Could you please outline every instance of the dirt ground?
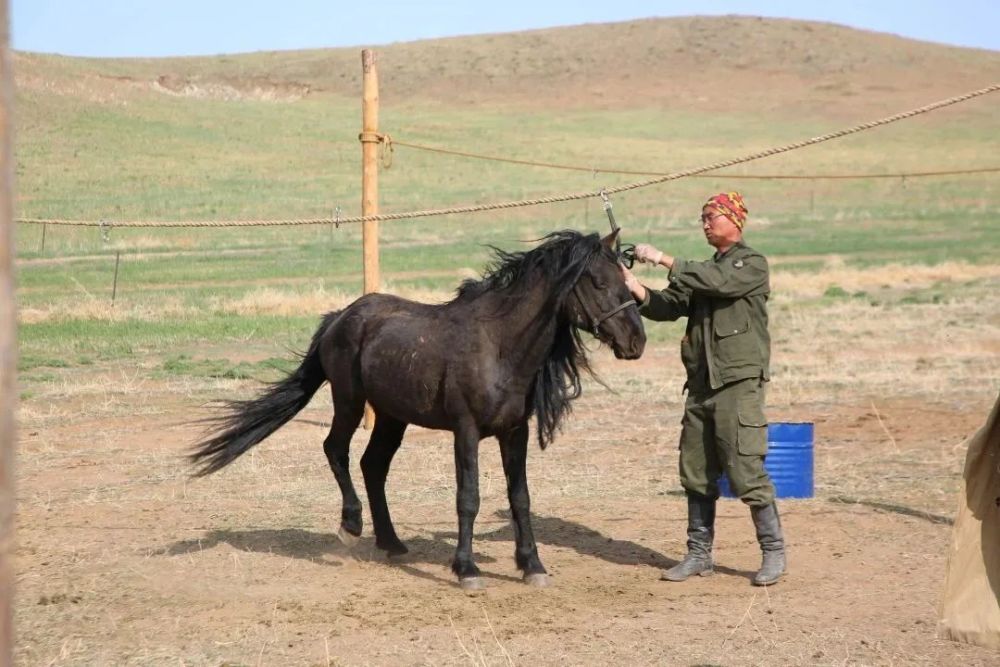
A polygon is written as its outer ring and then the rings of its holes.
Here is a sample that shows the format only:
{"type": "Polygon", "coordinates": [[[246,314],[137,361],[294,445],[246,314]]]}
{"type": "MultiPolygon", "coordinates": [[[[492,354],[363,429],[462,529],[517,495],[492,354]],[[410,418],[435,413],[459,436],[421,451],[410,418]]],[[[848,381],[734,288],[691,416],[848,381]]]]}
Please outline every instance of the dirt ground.
{"type": "MultiPolygon", "coordinates": [[[[250,454],[214,477],[191,481],[181,456],[200,431],[188,422],[205,398],[252,392],[253,383],[175,378],[154,381],[136,367],[107,369],[74,379],[64,398],[24,404],[20,437],[17,539],[17,660],[22,665],[232,665],[605,664],[696,665],[999,664],[996,653],[935,638],[936,615],[966,438],[983,423],[994,398],[982,387],[957,388],[946,401],[916,396],[875,402],[865,395],[831,404],[809,394],[772,401],[771,420],[815,420],[817,498],[780,503],[789,544],[790,573],[772,589],[753,588],[747,580],[760,561],[748,512],[738,501],[724,500],[719,509],[716,576],[677,584],[658,581],[658,572],[683,553],[686,509],[675,472],[682,399],[674,350],[656,347],[639,363],[616,362],[604,351],[594,355],[602,377],[615,393],[590,380],[560,438],[544,453],[533,446],[528,463],[536,537],[553,585],[540,591],[522,584],[515,568],[502,469],[493,440],[481,447],[482,506],[473,546],[489,587],[473,597],[460,591],[448,568],[456,538],[452,452],[447,434],[411,428],[389,476],[389,501],[400,536],[411,548],[405,557],[388,559],[375,549],[368,525],[361,543],[350,551],[335,538],[341,500],[321,451],[330,404],[324,390],[298,418],[250,454]],[[873,502],[917,510],[920,517],[878,507],[873,502]]],[[[357,466],[366,433],[359,431],[354,442],[355,483],[362,484],[357,466]]]]}

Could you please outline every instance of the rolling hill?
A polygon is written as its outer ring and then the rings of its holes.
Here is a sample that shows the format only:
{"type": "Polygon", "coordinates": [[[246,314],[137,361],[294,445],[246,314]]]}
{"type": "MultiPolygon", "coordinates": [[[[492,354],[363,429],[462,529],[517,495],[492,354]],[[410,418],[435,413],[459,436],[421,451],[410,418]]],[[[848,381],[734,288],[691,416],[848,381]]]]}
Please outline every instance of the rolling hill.
{"type": "MultiPolygon", "coordinates": [[[[734,16],[657,19],[379,45],[382,97],[388,104],[497,105],[529,109],[586,109],[661,108],[748,110],[859,116],[889,107],[902,108],[1000,81],[1000,52],[946,46],[824,23],[734,16]]],[[[356,97],[360,88],[359,48],[329,49],[161,59],[86,59],[27,53],[18,54],[16,76],[21,90],[84,97],[97,101],[119,100],[146,93],[222,99],[248,98],[283,101],[318,95],[356,97]]]]}
{"type": "MultiPolygon", "coordinates": [[[[1000,52],[950,47],[823,23],[744,17],[696,17],[647,20],[378,45],[383,129],[402,139],[528,159],[631,169],[662,170],[695,166],[904,110],[1000,81],[1000,52]]],[[[19,213],[26,217],[267,217],[328,215],[334,206],[357,213],[361,69],[358,47],[161,59],[90,59],[31,53],[15,54],[19,213]]],[[[997,94],[838,143],[769,160],[764,170],[796,173],[919,170],[992,166],[1000,130],[997,94]]],[[[385,180],[384,210],[401,210],[591,188],[597,177],[459,161],[410,152],[400,155],[385,180]]],[[[813,208],[812,190],[759,186],[757,190],[771,210],[813,208]]],[[[983,206],[995,190],[995,180],[963,180],[964,191],[948,190],[946,196],[983,206]]],[[[861,184],[836,192],[836,205],[870,203],[874,190],[861,184]]],[[[932,190],[915,206],[949,206],[954,203],[932,190]]],[[[643,215],[663,205],[662,194],[653,192],[643,215]]],[[[677,184],[675,201],[688,199],[684,186],[677,184]]]]}

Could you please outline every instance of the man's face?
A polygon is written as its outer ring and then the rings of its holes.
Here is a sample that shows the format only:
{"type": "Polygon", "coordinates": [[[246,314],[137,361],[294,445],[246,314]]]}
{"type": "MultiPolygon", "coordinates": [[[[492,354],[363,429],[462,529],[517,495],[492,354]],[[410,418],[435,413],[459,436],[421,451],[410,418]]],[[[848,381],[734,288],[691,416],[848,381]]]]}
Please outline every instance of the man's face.
{"type": "Polygon", "coordinates": [[[701,223],[707,241],[710,245],[717,248],[726,245],[730,245],[740,238],[740,229],[728,217],[720,212],[717,208],[707,204],[702,210],[701,223]]]}

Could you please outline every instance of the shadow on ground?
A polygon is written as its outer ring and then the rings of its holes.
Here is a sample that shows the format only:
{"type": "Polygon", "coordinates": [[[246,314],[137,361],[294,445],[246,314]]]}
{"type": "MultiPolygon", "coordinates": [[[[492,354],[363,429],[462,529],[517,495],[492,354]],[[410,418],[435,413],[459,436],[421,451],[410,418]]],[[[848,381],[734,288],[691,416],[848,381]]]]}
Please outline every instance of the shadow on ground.
{"type": "MultiPolygon", "coordinates": [[[[410,551],[405,555],[386,558],[374,545],[374,538],[370,535],[361,538],[355,546],[347,547],[332,533],[316,532],[299,528],[285,529],[211,530],[202,537],[175,542],[160,551],[164,555],[190,554],[225,543],[241,551],[271,554],[339,567],[346,560],[381,559],[415,575],[418,571],[406,566],[417,564],[447,565],[453,557],[457,535],[455,531],[433,532],[429,538],[419,536],[404,540],[410,551]]],[[[659,568],[669,568],[678,562],[655,550],[632,541],[613,538],[583,524],[555,517],[533,515],[532,522],[537,541],[543,546],[552,546],[570,549],[581,555],[620,565],[641,565],[659,568]]],[[[509,524],[491,531],[475,533],[474,543],[485,541],[510,542],[513,559],[514,530],[509,524]]],[[[717,566],[719,572],[736,576],[752,576],[751,572],[717,566]]],[[[494,563],[498,559],[478,552],[474,556],[478,563],[494,563]]],[[[509,518],[508,512],[496,512],[500,518],[509,518]]]]}

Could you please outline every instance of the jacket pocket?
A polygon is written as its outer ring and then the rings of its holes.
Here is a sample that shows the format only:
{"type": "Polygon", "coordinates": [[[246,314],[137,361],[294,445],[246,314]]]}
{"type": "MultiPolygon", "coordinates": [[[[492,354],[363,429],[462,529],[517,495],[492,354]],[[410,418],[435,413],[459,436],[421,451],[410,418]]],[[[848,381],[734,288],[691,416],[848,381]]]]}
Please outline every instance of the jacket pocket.
{"type": "Polygon", "coordinates": [[[715,331],[714,352],[713,356],[719,373],[724,374],[728,371],[750,367],[759,362],[759,354],[757,350],[757,338],[751,330],[749,320],[745,320],[738,325],[723,328],[716,324],[715,331]]]}
{"type": "Polygon", "coordinates": [[[740,299],[719,299],[714,302],[713,315],[713,327],[716,338],[721,339],[747,333],[750,329],[750,318],[747,305],[740,299]]]}
{"type": "Polygon", "coordinates": [[[715,336],[720,339],[746,333],[750,330],[749,317],[741,322],[736,322],[728,321],[715,323],[715,336]]]}
{"type": "Polygon", "coordinates": [[[767,420],[763,410],[761,394],[756,390],[741,397],[737,406],[738,414],[738,437],[737,448],[740,455],[757,456],[765,456],[767,452],[767,420]]]}

